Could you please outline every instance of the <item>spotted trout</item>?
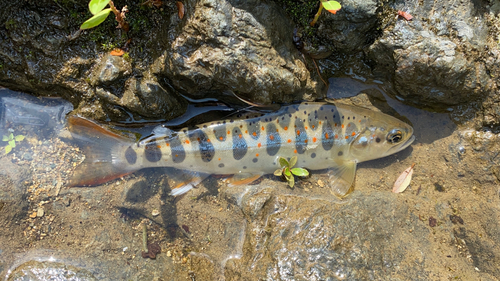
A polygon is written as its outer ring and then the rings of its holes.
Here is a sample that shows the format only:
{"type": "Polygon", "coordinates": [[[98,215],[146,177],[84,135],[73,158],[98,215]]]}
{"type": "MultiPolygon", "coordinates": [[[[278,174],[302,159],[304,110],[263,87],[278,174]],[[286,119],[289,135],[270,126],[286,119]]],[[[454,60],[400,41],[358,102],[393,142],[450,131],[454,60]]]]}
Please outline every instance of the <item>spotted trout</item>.
{"type": "Polygon", "coordinates": [[[256,113],[241,114],[232,119],[202,124],[192,128],[175,131],[167,128],[157,131],[151,136],[136,142],[80,117],[70,117],[68,121],[70,131],[79,139],[89,140],[90,148],[84,150],[86,157],[72,178],[70,185],[75,186],[98,185],[147,167],[173,167],[186,171],[187,179],[183,184],[172,190],[171,195],[182,195],[211,174],[234,175],[231,185],[249,183],[280,168],[279,157],[290,158],[297,155],[297,166],[313,170],[330,169],[331,173],[330,185],[334,194],[340,197],[345,196],[353,185],[357,163],[383,157],[403,150],[414,141],[413,128],[404,122],[383,113],[349,105],[326,103],[304,103],[282,107],[276,112],[264,114],[256,113]]]}

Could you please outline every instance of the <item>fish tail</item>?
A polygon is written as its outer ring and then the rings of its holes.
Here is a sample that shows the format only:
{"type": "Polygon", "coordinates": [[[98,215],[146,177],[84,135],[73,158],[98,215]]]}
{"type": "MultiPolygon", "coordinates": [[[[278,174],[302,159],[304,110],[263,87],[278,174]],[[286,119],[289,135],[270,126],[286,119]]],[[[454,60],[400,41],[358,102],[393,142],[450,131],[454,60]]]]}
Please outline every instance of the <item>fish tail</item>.
{"type": "Polygon", "coordinates": [[[124,147],[130,146],[135,142],[129,138],[119,135],[93,122],[78,116],[70,116],[68,119],[68,127],[74,139],[82,146],[85,156],[85,160],[76,169],[69,183],[70,187],[79,186],[93,186],[98,185],[134,172],[138,169],[127,163],[123,155],[124,147]]]}

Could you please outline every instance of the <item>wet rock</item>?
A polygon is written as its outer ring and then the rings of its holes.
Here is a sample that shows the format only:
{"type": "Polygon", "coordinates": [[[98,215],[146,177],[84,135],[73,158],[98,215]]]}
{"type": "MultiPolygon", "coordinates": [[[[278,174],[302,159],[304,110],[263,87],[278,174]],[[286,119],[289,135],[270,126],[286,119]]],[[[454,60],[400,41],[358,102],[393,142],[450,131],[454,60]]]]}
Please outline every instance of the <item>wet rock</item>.
{"type": "Polygon", "coordinates": [[[18,165],[14,164],[6,159],[3,159],[6,161],[0,161],[0,201],[6,202],[13,201],[15,202],[22,201],[22,198],[25,196],[26,190],[24,182],[30,178],[31,174],[29,168],[24,165],[18,165]]]}
{"type": "Polygon", "coordinates": [[[497,46],[487,46],[488,37],[487,16],[478,16],[487,6],[476,5],[472,0],[456,5],[451,1],[443,1],[421,5],[419,1],[404,2],[404,6],[395,4],[392,16],[396,10],[403,10],[412,13],[413,21],[408,21],[402,18],[394,19],[389,18],[391,15],[389,7],[385,11],[385,25],[383,33],[369,49],[368,55],[375,62],[374,69],[374,74],[385,79],[394,81],[394,88],[398,96],[402,99],[422,106],[440,109],[446,109],[450,106],[464,104],[482,99],[494,90],[497,78],[489,74],[492,64],[488,62],[486,54],[491,47],[496,50],[497,46]]]}
{"type": "Polygon", "coordinates": [[[192,15],[187,17],[180,30],[172,34],[175,39],[168,44],[163,56],[163,61],[158,62],[156,74],[169,79],[174,87],[193,96],[202,93],[230,90],[245,98],[261,103],[269,103],[273,101],[288,102],[294,100],[309,99],[316,95],[325,86],[311,79],[310,74],[300,59],[299,55],[292,42],[293,27],[285,18],[282,12],[274,3],[256,0],[252,1],[241,1],[209,0],[203,1],[191,0],[184,3],[192,15]]]}
{"type": "Polygon", "coordinates": [[[29,261],[20,265],[15,269],[13,271],[6,280],[12,281],[17,280],[31,280],[35,281],[48,280],[79,280],[83,281],[90,280],[97,280],[91,273],[83,269],[69,265],[60,263],[50,262],[29,261]]]}

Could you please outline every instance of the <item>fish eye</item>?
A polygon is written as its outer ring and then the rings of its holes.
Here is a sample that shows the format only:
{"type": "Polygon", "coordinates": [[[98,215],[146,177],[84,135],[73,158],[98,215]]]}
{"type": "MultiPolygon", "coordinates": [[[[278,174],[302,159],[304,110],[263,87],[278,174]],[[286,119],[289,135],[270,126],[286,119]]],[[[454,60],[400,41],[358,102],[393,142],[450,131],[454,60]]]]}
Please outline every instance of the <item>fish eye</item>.
{"type": "Polygon", "coordinates": [[[387,136],[387,141],[390,143],[397,143],[401,141],[402,139],[402,132],[399,130],[393,129],[395,130],[390,131],[390,132],[387,136]]]}

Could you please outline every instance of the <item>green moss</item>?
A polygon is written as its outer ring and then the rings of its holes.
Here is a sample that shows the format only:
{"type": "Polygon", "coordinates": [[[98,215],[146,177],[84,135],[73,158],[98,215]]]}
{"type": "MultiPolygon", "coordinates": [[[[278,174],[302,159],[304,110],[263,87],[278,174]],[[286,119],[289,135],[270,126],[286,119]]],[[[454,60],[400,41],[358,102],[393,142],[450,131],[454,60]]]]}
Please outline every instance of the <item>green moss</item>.
{"type": "Polygon", "coordinates": [[[15,28],[16,24],[15,20],[14,19],[10,19],[6,21],[4,25],[7,30],[9,30],[11,28],[15,28]]]}
{"type": "Polygon", "coordinates": [[[317,11],[319,7],[319,0],[292,1],[294,0],[277,0],[278,3],[282,4],[287,13],[295,23],[303,29],[304,35],[309,36],[314,36],[315,28],[310,26],[310,22],[313,20],[314,16],[317,11]]]}

